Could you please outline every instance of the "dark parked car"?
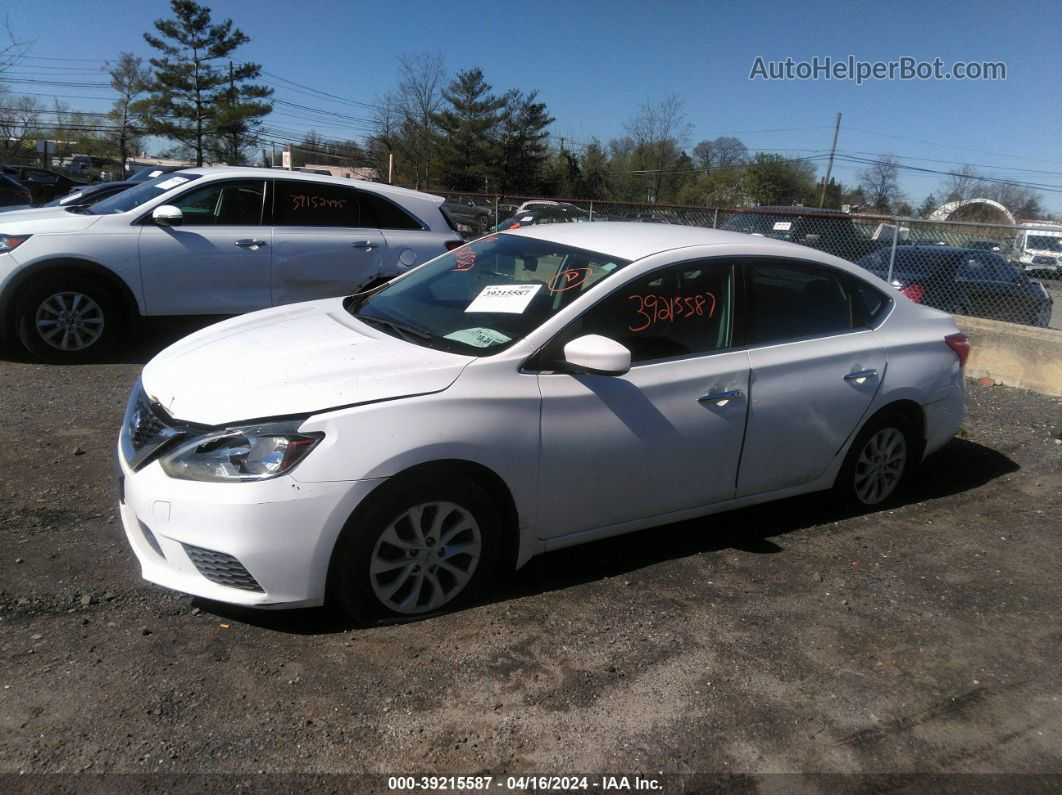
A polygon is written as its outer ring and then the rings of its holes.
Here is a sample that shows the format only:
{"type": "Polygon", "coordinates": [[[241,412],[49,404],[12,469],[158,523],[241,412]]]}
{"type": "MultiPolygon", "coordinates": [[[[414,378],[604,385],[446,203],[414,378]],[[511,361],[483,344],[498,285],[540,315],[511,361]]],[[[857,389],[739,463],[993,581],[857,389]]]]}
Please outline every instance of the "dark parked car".
{"type": "Polygon", "coordinates": [[[13,178],[30,191],[33,205],[39,206],[88,183],[75,180],[57,172],[45,169],[14,164],[0,165],[0,173],[13,178]]]}
{"type": "Polygon", "coordinates": [[[784,240],[817,249],[854,262],[864,256],[891,244],[889,240],[873,240],[858,231],[850,215],[841,211],[819,208],[765,206],[750,211],[738,213],[721,226],[722,230],[736,231],[784,240]]]}
{"type": "Polygon", "coordinates": [[[0,208],[7,209],[12,209],[18,207],[27,207],[32,203],[31,192],[15,179],[9,176],[0,174],[0,208]]]}
{"type": "Polygon", "coordinates": [[[453,197],[445,200],[442,206],[443,212],[462,236],[467,239],[478,237],[490,230],[494,220],[494,214],[493,209],[482,205],[467,197],[453,197]]]}
{"type": "MultiPolygon", "coordinates": [[[[911,300],[949,312],[1044,327],[1050,322],[1053,299],[1042,284],[1029,278],[1000,255],[988,250],[934,246],[903,246],[897,248],[891,278],[892,284],[911,300]]],[[[856,263],[883,279],[888,279],[890,250],[884,249],[860,259],[856,263]]]]}
{"type": "Polygon", "coordinates": [[[591,220],[590,215],[576,208],[557,205],[542,205],[520,212],[497,225],[493,231],[501,231],[535,225],[555,223],[587,222],[591,220]]]}
{"type": "Polygon", "coordinates": [[[44,205],[49,207],[54,206],[87,206],[93,204],[123,191],[139,183],[129,181],[115,182],[94,183],[77,189],[44,205]]]}

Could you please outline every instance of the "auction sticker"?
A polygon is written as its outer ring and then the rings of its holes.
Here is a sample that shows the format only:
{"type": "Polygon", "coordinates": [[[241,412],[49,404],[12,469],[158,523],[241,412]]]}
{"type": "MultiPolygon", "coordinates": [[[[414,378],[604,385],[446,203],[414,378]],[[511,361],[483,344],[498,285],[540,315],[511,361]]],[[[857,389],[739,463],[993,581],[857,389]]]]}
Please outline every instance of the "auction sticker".
{"type": "Polygon", "coordinates": [[[520,314],[524,312],[542,285],[537,283],[532,285],[497,285],[485,287],[481,292],[465,309],[465,313],[503,313],[520,314]]]}

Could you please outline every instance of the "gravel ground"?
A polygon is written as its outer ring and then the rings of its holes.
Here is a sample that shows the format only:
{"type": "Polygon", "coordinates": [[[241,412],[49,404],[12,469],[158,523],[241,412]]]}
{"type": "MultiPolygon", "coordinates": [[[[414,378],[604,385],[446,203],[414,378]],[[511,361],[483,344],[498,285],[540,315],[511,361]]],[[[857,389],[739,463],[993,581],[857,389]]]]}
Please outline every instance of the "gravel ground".
{"type": "MultiPolygon", "coordinates": [[[[162,590],[141,581],[116,516],[111,452],[127,393],[147,357],[178,331],[150,334],[128,361],[73,368],[0,360],[0,773],[484,773],[743,774],[758,773],[1062,773],[1062,716],[1060,520],[1062,513],[1062,401],[1019,390],[970,384],[967,421],[960,438],[923,463],[907,502],[894,510],[846,518],[817,495],[688,522],[543,556],[512,577],[480,606],[414,624],[357,631],[329,609],[263,613],[239,610],[162,590]]],[[[28,776],[20,784],[44,789],[61,780],[28,776]]]]}

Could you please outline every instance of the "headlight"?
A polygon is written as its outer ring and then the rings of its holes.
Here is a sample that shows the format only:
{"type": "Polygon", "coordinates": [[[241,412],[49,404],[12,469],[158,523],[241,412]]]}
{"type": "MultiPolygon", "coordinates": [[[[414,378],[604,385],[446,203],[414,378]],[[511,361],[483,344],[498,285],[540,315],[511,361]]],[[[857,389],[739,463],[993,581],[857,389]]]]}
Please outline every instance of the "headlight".
{"type": "Polygon", "coordinates": [[[30,235],[22,235],[20,236],[0,234],[0,254],[10,252],[29,239],[30,235]]]}
{"type": "Polygon", "coordinates": [[[300,433],[296,430],[301,421],[275,423],[227,429],[199,436],[183,443],[172,452],[160,459],[160,465],[169,476],[181,479],[214,482],[236,482],[265,480],[291,471],[313,448],[325,436],[320,433],[300,433]]]}

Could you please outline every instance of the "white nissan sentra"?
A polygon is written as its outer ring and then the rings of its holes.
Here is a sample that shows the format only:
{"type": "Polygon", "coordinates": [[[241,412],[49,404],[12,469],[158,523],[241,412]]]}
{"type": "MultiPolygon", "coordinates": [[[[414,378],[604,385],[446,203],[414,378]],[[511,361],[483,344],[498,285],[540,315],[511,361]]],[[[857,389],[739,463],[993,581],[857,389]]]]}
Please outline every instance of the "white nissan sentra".
{"type": "Polygon", "coordinates": [[[489,236],[445,254],[368,293],[268,309],[214,325],[167,348],[148,364],[130,400],[120,437],[121,516],[146,579],[179,591],[245,606],[286,607],[322,604],[330,595],[359,621],[422,616],[467,600],[497,572],[521,566],[536,554],[612,535],[831,487],[838,499],[869,509],[886,504],[925,456],[945,444],[959,429],[964,409],[963,367],[969,344],[948,315],[912,302],[864,270],[833,256],[789,243],[714,230],[666,225],[596,223],[543,226],[489,236]]]}

